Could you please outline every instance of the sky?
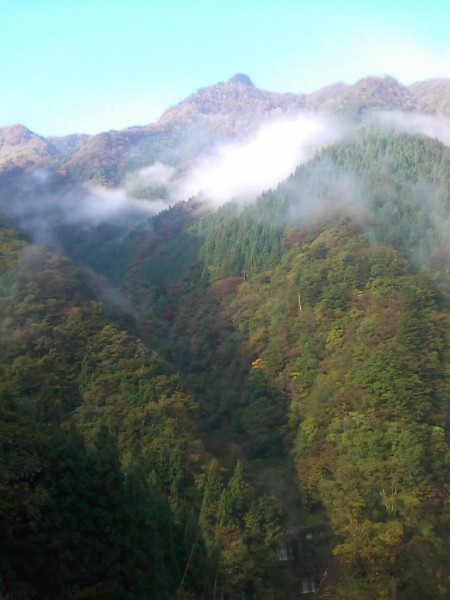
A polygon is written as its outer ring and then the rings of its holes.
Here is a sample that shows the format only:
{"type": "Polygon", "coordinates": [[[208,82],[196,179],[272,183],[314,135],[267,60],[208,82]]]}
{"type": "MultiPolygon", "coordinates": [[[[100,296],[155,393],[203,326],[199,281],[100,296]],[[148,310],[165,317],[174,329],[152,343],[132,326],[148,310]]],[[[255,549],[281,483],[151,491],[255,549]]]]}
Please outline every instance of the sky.
{"type": "Polygon", "coordinates": [[[199,88],[227,80],[236,73],[245,73],[262,89],[281,92],[310,92],[337,81],[353,83],[365,76],[389,74],[405,84],[424,79],[450,76],[450,2],[446,0],[232,0],[218,2],[205,0],[0,0],[0,126],[20,123],[42,135],[64,135],[70,133],[92,133],[150,123],[158,119],[165,109],[181,101],[199,88]]]}

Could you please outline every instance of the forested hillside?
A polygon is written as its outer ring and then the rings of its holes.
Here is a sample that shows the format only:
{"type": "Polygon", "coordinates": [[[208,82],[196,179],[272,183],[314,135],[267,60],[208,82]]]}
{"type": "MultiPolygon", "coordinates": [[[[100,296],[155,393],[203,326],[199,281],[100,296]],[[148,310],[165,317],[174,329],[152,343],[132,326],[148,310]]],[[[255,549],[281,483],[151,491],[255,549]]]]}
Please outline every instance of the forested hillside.
{"type": "MultiPolygon", "coordinates": [[[[450,407],[449,336],[450,314],[450,150],[438,140],[374,125],[353,127],[342,140],[324,148],[274,189],[266,191],[251,203],[229,202],[214,211],[205,196],[185,199],[149,219],[87,223],[56,218],[48,194],[61,195],[68,176],[54,173],[38,187],[10,173],[2,182],[3,206],[0,253],[0,534],[0,595],[9,600],[139,598],[257,600],[316,598],[333,600],[444,599],[450,597],[450,407]],[[16,206],[35,206],[32,219],[16,206]],[[33,244],[33,234],[47,240],[48,245],[33,244]]],[[[205,111],[213,100],[206,89],[187,103],[205,111]]],[[[388,80],[385,84],[399,104],[412,96],[388,80]]],[[[351,90],[339,91],[350,115],[356,110],[351,90]]],[[[155,189],[142,186],[140,200],[151,203],[155,189]]],[[[251,82],[233,79],[245,100],[251,82]]],[[[417,88],[423,103],[428,101],[425,88],[417,88]]],[[[44,142],[32,140],[36,153],[44,142]]]]}

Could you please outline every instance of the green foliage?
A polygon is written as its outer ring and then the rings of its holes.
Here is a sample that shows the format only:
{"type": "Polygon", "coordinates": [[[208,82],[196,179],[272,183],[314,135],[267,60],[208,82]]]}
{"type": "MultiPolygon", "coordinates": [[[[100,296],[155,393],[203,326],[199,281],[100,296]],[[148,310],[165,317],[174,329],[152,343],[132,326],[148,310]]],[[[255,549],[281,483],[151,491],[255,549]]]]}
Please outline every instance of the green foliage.
{"type": "Polygon", "coordinates": [[[241,401],[240,412],[240,426],[242,431],[244,448],[249,456],[253,458],[274,457],[281,454],[283,449],[280,431],[285,413],[285,403],[281,393],[271,387],[262,373],[257,371],[250,373],[246,381],[241,401]]]}
{"type": "Polygon", "coordinates": [[[98,427],[89,449],[74,426],[64,431],[55,418],[44,417],[41,410],[35,420],[19,401],[14,402],[5,393],[1,401],[2,461],[0,492],[2,510],[0,519],[1,537],[0,579],[3,592],[10,598],[92,598],[96,597],[145,598],[151,592],[168,599],[174,584],[171,569],[177,568],[172,520],[166,504],[143,482],[131,477],[125,479],[120,468],[119,456],[114,440],[105,427],[98,427]]]}
{"type": "Polygon", "coordinates": [[[215,213],[205,216],[194,229],[204,238],[201,255],[209,274],[213,280],[249,274],[255,269],[273,267],[279,259],[281,251],[281,242],[282,228],[271,220],[273,212],[269,201],[258,205],[260,209],[256,215],[254,207],[240,212],[235,205],[227,205],[215,213]]]}
{"type": "Polygon", "coordinates": [[[216,586],[224,593],[233,597],[242,589],[255,598],[267,586],[276,586],[274,577],[277,565],[276,550],[285,535],[283,528],[285,516],[280,504],[276,497],[264,495],[257,497],[254,489],[245,479],[242,463],[238,460],[233,475],[225,486],[217,461],[213,460],[202,476],[198,478],[198,486],[202,493],[202,501],[199,522],[210,556],[216,562],[216,586]]]}
{"type": "Polygon", "coordinates": [[[32,245],[6,221],[0,231],[0,544],[1,594],[9,598],[250,598],[298,597],[301,578],[320,578],[330,566],[321,594],[335,598],[448,598],[449,514],[449,292],[448,215],[450,186],[448,149],[434,140],[373,129],[365,130],[325,150],[281,185],[241,211],[232,203],[211,214],[197,202],[180,203],[136,229],[103,227],[91,232],[67,231],[66,249],[79,264],[87,264],[109,280],[89,277],[68,259],[32,245]],[[295,537],[300,555],[282,565],[276,550],[295,537]],[[315,526],[330,535],[312,550],[301,536],[315,526]],[[115,302],[110,283],[121,288],[115,302]]]}
{"type": "Polygon", "coordinates": [[[1,414],[2,444],[0,452],[2,478],[0,488],[2,545],[1,584],[4,592],[10,598],[114,597],[119,598],[170,597],[181,579],[180,564],[184,559],[183,544],[175,544],[177,526],[168,499],[177,513],[202,458],[201,442],[195,440],[190,420],[196,404],[185,394],[178,378],[164,376],[159,360],[97,301],[86,278],[65,259],[56,257],[48,251],[30,246],[10,231],[2,231],[2,295],[1,414]],[[136,433],[135,426],[145,410],[151,426],[136,433]],[[84,435],[73,427],[76,422],[84,435]]]}

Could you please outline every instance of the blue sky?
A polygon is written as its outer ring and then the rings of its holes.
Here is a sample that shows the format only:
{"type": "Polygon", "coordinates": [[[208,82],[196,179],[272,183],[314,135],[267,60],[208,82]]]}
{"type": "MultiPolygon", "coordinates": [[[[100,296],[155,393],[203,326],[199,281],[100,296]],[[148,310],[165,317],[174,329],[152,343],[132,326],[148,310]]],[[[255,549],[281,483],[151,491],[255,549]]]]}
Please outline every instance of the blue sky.
{"type": "Polygon", "coordinates": [[[389,74],[406,83],[433,77],[450,77],[450,0],[314,0],[230,0],[219,2],[200,0],[88,0],[0,0],[0,126],[20,122],[41,135],[60,135],[73,132],[94,132],[153,122],[169,106],[177,103],[200,87],[226,80],[237,72],[247,73],[258,87],[275,91],[309,92],[336,81],[351,83],[366,75],[389,74]]]}

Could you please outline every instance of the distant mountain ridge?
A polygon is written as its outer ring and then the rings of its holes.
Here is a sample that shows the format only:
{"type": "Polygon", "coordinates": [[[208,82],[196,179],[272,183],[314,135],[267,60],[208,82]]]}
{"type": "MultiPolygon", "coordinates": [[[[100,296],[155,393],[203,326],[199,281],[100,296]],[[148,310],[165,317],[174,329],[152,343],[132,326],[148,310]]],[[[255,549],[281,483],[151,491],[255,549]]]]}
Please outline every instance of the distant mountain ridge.
{"type": "Polygon", "coordinates": [[[332,84],[309,94],[279,93],[259,90],[247,75],[237,74],[228,80],[199,90],[178,104],[166,110],[157,122],[144,126],[106,132],[91,136],[80,134],[46,138],[32,132],[22,125],[14,125],[0,128],[0,173],[47,168],[58,170],[61,174],[77,181],[96,181],[112,185],[119,184],[127,172],[141,168],[157,160],[178,165],[190,160],[207,147],[222,139],[241,138],[251,133],[262,122],[276,116],[288,115],[303,110],[335,114],[352,119],[358,118],[370,110],[390,110],[439,114],[450,117],[450,79],[434,79],[405,86],[389,76],[363,78],[353,85],[338,83],[332,84]]]}

